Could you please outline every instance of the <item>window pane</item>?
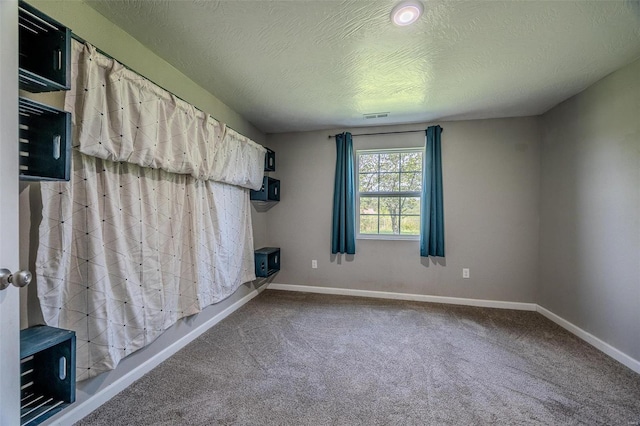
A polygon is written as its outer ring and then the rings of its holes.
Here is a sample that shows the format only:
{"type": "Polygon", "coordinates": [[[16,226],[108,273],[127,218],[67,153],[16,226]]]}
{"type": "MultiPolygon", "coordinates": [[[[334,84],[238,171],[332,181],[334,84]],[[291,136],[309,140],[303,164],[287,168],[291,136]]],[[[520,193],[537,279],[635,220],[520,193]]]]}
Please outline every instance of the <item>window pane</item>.
{"type": "Polygon", "coordinates": [[[386,215],[397,215],[400,213],[399,209],[400,201],[399,197],[380,197],[380,213],[386,215]]]}
{"type": "Polygon", "coordinates": [[[359,173],[372,172],[378,172],[378,154],[360,154],[358,158],[359,160],[359,173]]]}
{"type": "Polygon", "coordinates": [[[401,197],[401,210],[400,214],[405,215],[420,215],[420,197],[401,197]]]}
{"type": "Polygon", "coordinates": [[[380,225],[379,234],[399,234],[399,216],[395,215],[380,215],[380,222],[379,220],[380,225]]]}
{"type": "Polygon", "coordinates": [[[359,175],[359,192],[369,192],[378,191],[378,173],[363,173],[359,175]]]}
{"type": "Polygon", "coordinates": [[[400,178],[398,173],[381,173],[379,176],[379,191],[399,191],[399,178],[400,178]]]}
{"type": "Polygon", "coordinates": [[[408,153],[402,153],[402,162],[401,167],[402,171],[407,171],[420,172],[422,169],[422,152],[410,152],[408,153]]]}
{"type": "Polygon", "coordinates": [[[378,234],[378,216],[366,215],[360,215],[360,234],[378,234]]]}
{"type": "Polygon", "coordinates": [[[379,154],[380,158],[380,172],[395,172],[399,171],[400,167],[400,158],[401,154],[397,153],[392,153],[388,154],[379,154]]]}
{"type": "Polygon", "coordinates": [[[358,153],[358,186],[359,198],[359,233],[371,235],[419,235],[420,229],[420,197],[408,197],[365,195],[363,193],[376,194],[383,192],[396,193],[400,191],[414,192],[419,193],[422,185],[422,167],[423,151],[382,150],[378,152],[368,152],[358,153]]]}
{"type": "Polygon", "coordinates": [[[360,197],[360,214],[368,214],[368,215],[372,214],[377,215],[378,213],[378,197],[360,197]]]}
{"type": "Polygon", "coordinates": [[[419,235],[420,231],[420,225],[419,216],[400,216],[401,224],[401,234],[408,235],[419,235]]]}
{"type": "Polygon", "coordinates": [[[400,176],[400,191],[419,191],[421,188],[421,181],[422,177],[421,172],[403,172],[400,176]]]}

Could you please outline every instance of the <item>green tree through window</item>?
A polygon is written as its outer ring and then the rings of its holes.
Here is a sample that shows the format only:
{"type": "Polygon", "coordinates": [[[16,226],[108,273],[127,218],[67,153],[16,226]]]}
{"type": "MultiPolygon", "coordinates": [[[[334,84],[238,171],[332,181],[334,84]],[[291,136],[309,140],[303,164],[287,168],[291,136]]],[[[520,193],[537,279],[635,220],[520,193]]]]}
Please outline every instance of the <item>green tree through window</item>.
{"type": "Polygon", "coordinates": [[[357,152],[358,168],[359,228],[360,235],[419,235],[420,229],[420,194],[422,179],[422,148],[412,148],[369,151],[361,150],[357,152]]]}

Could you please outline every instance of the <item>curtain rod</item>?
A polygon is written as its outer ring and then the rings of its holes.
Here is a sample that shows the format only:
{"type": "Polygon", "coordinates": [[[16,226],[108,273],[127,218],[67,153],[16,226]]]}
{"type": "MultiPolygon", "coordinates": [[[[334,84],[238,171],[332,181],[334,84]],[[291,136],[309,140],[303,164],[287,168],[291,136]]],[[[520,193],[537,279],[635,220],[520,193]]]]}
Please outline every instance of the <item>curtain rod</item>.
{"type": "MultiPolygon", "coordinates": [[[[408,130],[406,131],[402,131],[382,132],[371,133],[359,134],[352,134],[352,137],[363,136],[379,135],[394,134],[412,133],[425,132],[425,130],[408,130]]],[[[329,135],[328,137],[329,139],[334,137],[338,135],[329,135]]]]}
{"type": "MultiPolygon", "coordinates": [[[[92,44],[96,51],[110,59],[115,60],[123,66],[128,70],[134,73],[147,80],[178,99],[192,106],[197,110],[201,112],[210,116],[215,119],[212,115],[207,113],[201,109],[160,85],[117,59],[92,44]]],[[[72,32],[71,35],[73,39],[83,44],[89,43],[81,37],[72,32]]],[[[244,137],[252,141],[253,140],[227,125],[225,122],[226,127],[234,131],[244,137]]]]}

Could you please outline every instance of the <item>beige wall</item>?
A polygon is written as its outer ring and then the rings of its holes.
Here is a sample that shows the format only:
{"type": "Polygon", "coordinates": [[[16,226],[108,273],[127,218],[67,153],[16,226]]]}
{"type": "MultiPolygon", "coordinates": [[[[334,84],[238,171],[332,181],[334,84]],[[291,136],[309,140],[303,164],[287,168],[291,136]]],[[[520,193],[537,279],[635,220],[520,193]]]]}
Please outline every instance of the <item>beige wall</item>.
{"type": "Polygon", "coordinates": [[[541,159],[541,211],[539,304],[640,361],[640,60],[606,77],[583,92],[547,112],[541,119],[542,144],[541,159]]]}
{"type": "MultiPolygon", "coordinates": [[[[516,118],[510,119],[444,122],[442,137],[446,248],[446,259],[420,258],[417,241],[357,240],[356,256],[338,257],[330,255],[330,242],[335,156],[335,141],[327,138],[329,131],[268,135],[266,144],[277,152],[277,170],[273,175],[281,180],[281,201],[268,212],[267,236],[269,243],[282,248],[282,269],[274,279],[276,283],[333,287],[534,303],[538,263],[539,153],[538,123],[536,118],[516,118]],[[462,267],[470,267],[471,279],[462,279],[462,267]],[[311,269],[311,259],[318,259],[318,269],[311,269]]],[[[424,145],[424,132],[410,134],[354,137],[354,149],[388,147],[415,147],[424,145]]],[[[352,134],[426,128],[427,124],[361,129],[351,129],[352,134]]]]}

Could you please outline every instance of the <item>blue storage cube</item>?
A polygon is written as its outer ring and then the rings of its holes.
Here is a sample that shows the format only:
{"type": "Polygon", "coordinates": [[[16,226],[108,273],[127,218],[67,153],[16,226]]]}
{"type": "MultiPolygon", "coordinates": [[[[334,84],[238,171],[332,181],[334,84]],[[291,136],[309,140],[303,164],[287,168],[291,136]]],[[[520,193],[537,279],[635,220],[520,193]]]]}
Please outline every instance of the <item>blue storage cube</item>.
{"type": "Polygon", "coordinates": [[[255,273],[257,277],[267,277],[275,273],[280,270],[280,248],[274,247],[265,247],[254,251],[255,261],[255,273]]]}
{"type": "Polygon", "coordinates": [[[20,331],[21,385],[21,424],[37,425],[69,405],[75,401],[76,371],[75,359],[76,349],[76,341],[75,332],[47,326],[37,326],[20,331]]]}
{"type": "Polygon", "coordinates": [[[68,181],[70,177],[71,153],[71,113],[22,97],[19,100],[19,116],[20,180],[46,181],[47,180],[68,181]]]}
{"type": "Polygon", "coordinates": [[[66,90],[70,90],[71,50],[71,30],[65,26],[47,16],[25,2],[20,0],[18,13],[19,21],[19,76],[20,88],[34,93],[66,90]]]}
{"type": "Polygon", "coordinates": [[[265,155],[265,160],[264,171],[275,171],[275,152],[272,150],[266,147],[267,151],[265,155]]]}
{"type": "Polygon", "coordinates": [[[251,190],[250,197],[251,200],[260,201],[280,201],[280,181],[266,176],[263,179],[263,183],[261,189],[258,191],[251,190]]]}

